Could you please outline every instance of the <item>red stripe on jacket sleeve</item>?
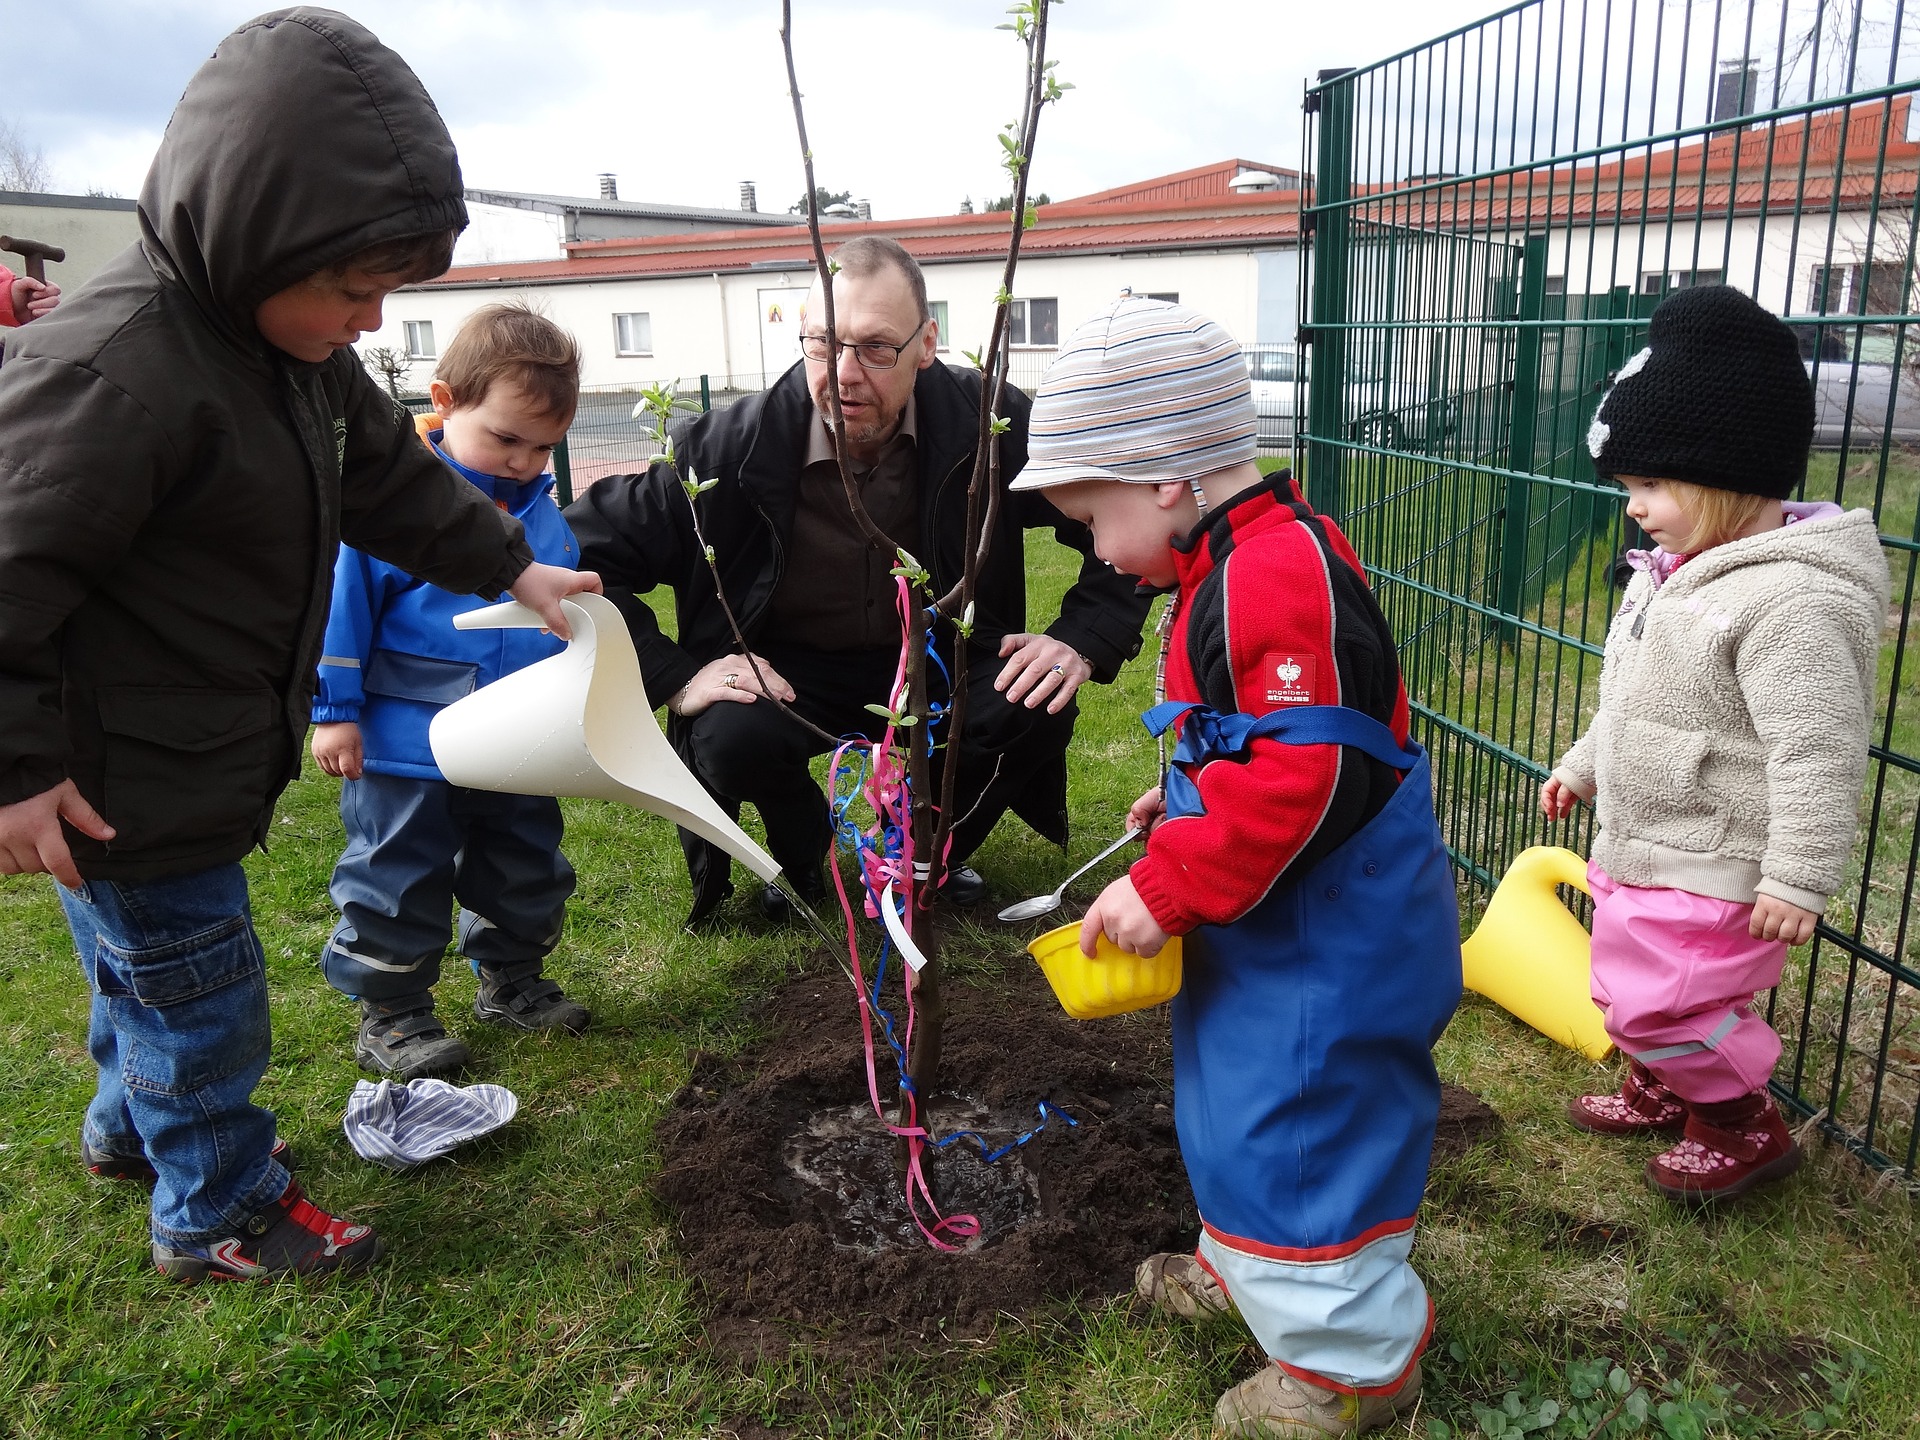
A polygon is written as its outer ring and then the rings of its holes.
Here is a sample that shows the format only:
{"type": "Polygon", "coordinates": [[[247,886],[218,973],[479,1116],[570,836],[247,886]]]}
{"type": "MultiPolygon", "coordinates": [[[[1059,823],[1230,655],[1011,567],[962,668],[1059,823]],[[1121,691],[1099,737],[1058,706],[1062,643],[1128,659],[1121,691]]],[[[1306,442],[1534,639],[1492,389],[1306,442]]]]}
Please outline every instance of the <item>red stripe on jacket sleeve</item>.
{"type": "MultiPolygon", "coordinates": [[[[1202,924],[1230,924],[1255,906],[1312,840],[1327,815],[1339,777],[1342,753],[1339,745],[1287,745],[1265,738],[1252,741],[1247,760],[1214,760],[1191,774],[1204,804],[1204,814],[1163,821],[1151,834],[1145,856],[1129,871],[1136,889],[1162,928],[1179,935],[1202,924]]],[[[1335,642],[1334,597],[1327,566],[1344,562],[1327,554],[1309,526],[1289,523],[1237,547],[1228,558],[1222,589],[1238,709],[1255,716],[1299,704],[1340,704],[1335,642]],[[1300,670],[1291,680],[1274,672],[1289,661],[1300,670]]]]}

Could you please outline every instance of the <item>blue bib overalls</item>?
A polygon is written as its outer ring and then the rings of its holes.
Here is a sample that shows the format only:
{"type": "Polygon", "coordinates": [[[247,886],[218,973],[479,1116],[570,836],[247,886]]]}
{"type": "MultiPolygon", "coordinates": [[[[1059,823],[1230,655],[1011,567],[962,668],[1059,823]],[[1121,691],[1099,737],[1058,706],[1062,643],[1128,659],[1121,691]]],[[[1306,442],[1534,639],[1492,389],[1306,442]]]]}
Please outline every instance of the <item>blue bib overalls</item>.
{"type": "Polygon", "coordinates": [[[1439,1109],[1439,1082],[1430,1051],[1461,997],[1458,909],[1450,866],[1432,808],[1429,765],[1418,745],[1403,750],[1386,726],[1354,709],[1308,705],[1255,717],[1172,701],[1146,712],[1147,727],[1158,735],[1185,717],[1165,788],[1168,817],[1202,813],[1199,794],[1187,772],[1241,754],[1254,739],[1351,746],[1407,773],[1383,810],[1303,877],[1277,888],[1230,926],[1202,926],[1184,938],[1184,985],[1172,1006],[1177,1131],[1204,1228],[1198,1256],[1220,1279],[1270,1357],[1310,1381],[1363,1392],[1395,1388],[1424,1346],[1432,1316],[1424,1288],[1408,1261],[1439,1109]]]}

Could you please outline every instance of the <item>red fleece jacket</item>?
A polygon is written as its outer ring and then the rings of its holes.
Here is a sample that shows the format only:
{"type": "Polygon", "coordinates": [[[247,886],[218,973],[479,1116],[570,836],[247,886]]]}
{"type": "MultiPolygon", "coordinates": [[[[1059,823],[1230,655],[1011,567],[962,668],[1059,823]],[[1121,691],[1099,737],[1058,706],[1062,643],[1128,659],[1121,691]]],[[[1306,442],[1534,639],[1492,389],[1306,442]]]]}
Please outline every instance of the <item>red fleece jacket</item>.
{"type": "Polygon", "coordinates": [[[14,327],[22,323],[26,317],[16,317],[12,307],[12,286],[18,276],[4,265],[0,265],[0,327],[14,327]]]}
{"type": "MultiPolygon", "coordinates": [[[[1334,523],[1313,511],[1286,471],[1210,512],[1177,556],[1180,607],[1170,639],[1166,697],[1257,716],[1295,705],[1347,705],[1383,722],[1404,746],[1410,717],[1392,636],[1350,543],[1334,523]]],[[[1159,925],[1173,934],[1240,919],[1280,883],[1296,881],[1380,812],[1400,780],[1397,771],[1355,749],[1334,745],[1290,745],[1261,737],[1240,758],[1210,761],[1191,774],[1205,813],[1161,821],[1129,874],[1159,925]]]]}

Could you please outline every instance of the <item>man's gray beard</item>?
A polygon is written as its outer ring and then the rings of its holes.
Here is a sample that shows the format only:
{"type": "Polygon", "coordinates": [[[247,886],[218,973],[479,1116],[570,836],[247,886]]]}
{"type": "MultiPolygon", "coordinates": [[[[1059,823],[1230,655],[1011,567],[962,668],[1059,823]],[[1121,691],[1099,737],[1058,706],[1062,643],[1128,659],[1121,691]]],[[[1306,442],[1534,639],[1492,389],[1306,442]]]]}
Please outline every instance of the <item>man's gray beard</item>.
{"type": "MultiPolygon", "coordinates": [[[[870,446],[879,442],[884,429],[880,425],[869,423],[847,432],[843,438],[846,444],[853,446],[870,446]]],[[[831,434],[837,429],[834,415],[830,411],[823,414],[823,420],[831,434]]],[[[896,417],[895,428],[898,422],[896,417]]]]}

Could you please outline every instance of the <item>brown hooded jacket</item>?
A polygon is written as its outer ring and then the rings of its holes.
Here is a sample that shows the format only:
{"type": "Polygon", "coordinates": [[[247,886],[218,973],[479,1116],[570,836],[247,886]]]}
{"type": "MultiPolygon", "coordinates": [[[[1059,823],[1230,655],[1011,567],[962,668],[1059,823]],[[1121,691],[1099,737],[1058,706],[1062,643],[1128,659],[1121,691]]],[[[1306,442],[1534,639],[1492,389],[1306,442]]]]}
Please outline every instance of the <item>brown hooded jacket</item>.
{"type": "Polygon", "coordinates": [[[423,87],[404,62],[348,17],[302,7],[263,16],[231,33],[192,79],[171,120],[138,203],[143,238],[45,319],[8,334],[0,358],[0,805],[37,795],[68,777],[119,833],[106,845],[66,830],[84,877],[149,881],[235,860],[266,836],[274,800],[298,772],[337,547],[341,539],[452,591],[498,595],[532,560],[517,525],[433,457],[348,348],[317,365],[293,361],[260,338],[253,311],[268,295],[380,241],[463,227],[466,217],[455,146],[423,87]]]}

